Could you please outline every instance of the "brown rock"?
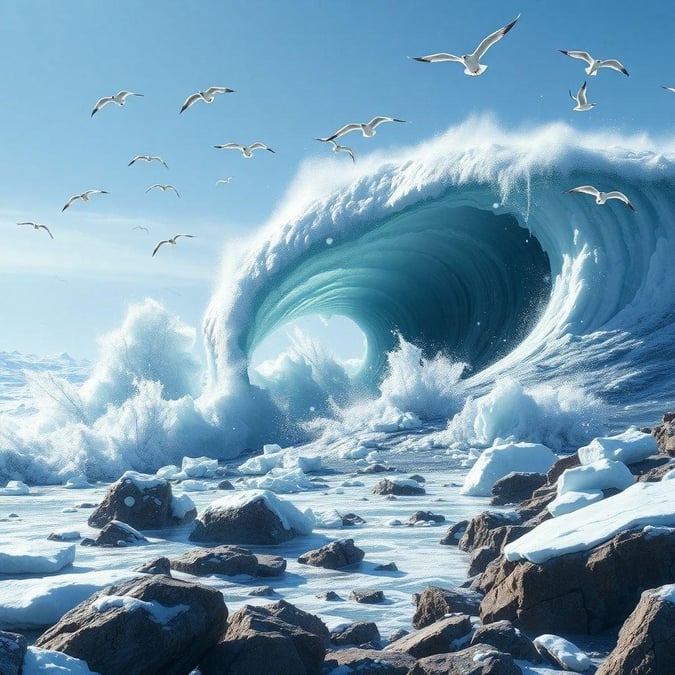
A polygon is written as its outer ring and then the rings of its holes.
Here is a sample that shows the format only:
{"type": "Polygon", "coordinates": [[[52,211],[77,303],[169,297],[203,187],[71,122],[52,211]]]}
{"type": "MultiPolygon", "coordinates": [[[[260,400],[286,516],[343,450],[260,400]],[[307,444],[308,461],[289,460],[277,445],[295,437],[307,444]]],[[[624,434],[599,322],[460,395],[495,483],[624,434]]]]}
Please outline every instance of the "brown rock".
{"type": "Polygon", "coordinates": [[[508,525],[495,528],[486,532],[483,538],[481,546],[472,550],[472,555],[469,566],[469,577],[481,573],[486,569],[487,565],[501,555],[505,546],[509,543],[517,539],[534,528],[532,526],[516,525],[508,525]]]}
{"type": "Polygon", "coordinates": [[[411,515],[408,521],[409,524],[413,525],[417,523],[423,522],[427,522],[438,523],[445,522],[445,517],[439,514],[435,514],[429,511],[417,511],[411,515]]]}
{"type": "Polygon", "coordinates": [[[485,511],[474,517],[469,523],[464,534],[459,541],[458,546],[460,550],[470,552],[475,548],[488,545],[491,537],[490,531],[494,529],[509,525],[519,524],[519,519],[512,514],[508,514],[490,511],[485,511]]]}
{"type": "Polygon", "coordinates": [[[23,635],[10,632],[0,631],[0,673],[3,675],[20,675],[28,645],[27,639],[23,635]]]}
{"type": "Polygon", "coordinates": [[[546,476],[547,478],[547,483],[549,486],[556,485],[558,479],[565,470],[579,466],[581,463],[577,454],[576,453],[562,457],[549,469],[546,476]]]}
{"type": "Polygon", "coordinates": [[[489,645],[477,644],[465,649],[454,653],[440,654],[419,659],[413,668],[409,671],[408,675],[521,675],[522,671],[514,662],[512,656],[498,651],[489,645]]]}
{"type": "Polygon", "coordinates": [[[395,651],[407,653],[417,658],[453,651],[451,642],[467,635],[471,630],[471,622],[468,615],[459,615],[441,619],[419,630],[413,632],[387,645],[384,651],[395,651]]]}
{"type": "Polygon", "coordinates": [[[148,543],[147,539],[139,532],[125,523],[113,520],[105,524],[92,545],[103,547],[124,547],[132,545],[144,544],[148,543]]]}
{"type": "Polygon", "coordinates": [[[363,550],[355,546],[353,539],[345,539],[332,542],[318,549],[311,550],[298,557],[298,563],[329,569],[340,569],[361,562],[365,554],[363,550]]]}
{"type": "MultiPolygon", "coordinates": [[[[662,480],[663,476],[675,468],[675,462],[665,457],[659,459],[664,460],[642,472],[638,477],[638,481],[645,482],[657,482],[662,480]]],[[[629,468],[633,469],[634,465],[629,468]]]]}
{"type": "Polygon", "coordinates": [[[469,523],[469,520],[461,520],[451,526],[446,532],[443,538],[440,542],[441,545],[452,545],[457,546],[459,541],[464,534],[469,523]]]}
{"type": "Polygon", "coordinates": [[[493,623],[485,624],[477,628],[471,638],[471,645],[480,644],[487,644],[499,651],[510,654],[516,659],[521,659],[537,664],[541,659],[532,641],[509,621],[498,621],[493,623]]]}
{"type": "Polygon", "coordinates": [[[325,660],[326,671],[330,672],[342,666],[349,668],[349,672],[359,673],[363,675],[406,675],[415,664],[415,658],[405,653],[383,651],[370,649],[349,648],[327,653],[325,660]]]}
{"type": "Polygon", "coordinates": [[[653,591],[645,591],[638,604],[621,628],[616,646],[598,670],[596,675],[620,675],[627,673],[634,675],[670,675],[675,672],[675,605],[656,596],[653,591]]]}
{"type": "Polygon", "coordinates": [[[287,567],[287,563],[286,559],[280,556],[260,554],[256,554],[258,565],[256,575],[260,577],[272,578],[273,577],[279,577],[283,575],[287,567]]]}
{"type": "Polygon", "coordinates": [[[446,614],[461,613],[474,616],[478,615],[482,595],[474,591],[461,588],[448,589],[432,586],[428,586],[420,595],[416,604],[416,610],[413,617],[413,626],[418,629],[429,625],[443,618],[446,614]]]}
{"type": "Polygon", "coordinates": [[[383,479],[376,484],[372,489],[373,494],[405,496],[422,495],[426,493],[425,488],[415,481],[408,483],[403,483],[395,480],[383,479]]]}
{"type": "Polygon", "coordinates": [[[670,412],[663,415],[663,423],[657,426],[652,430],[652,434],[655,438],[660,452],[671,456],[675,456],[675,413],[670,412]]]}
{"type": "Polygon", "coordinates": [[[350,594],[350,599],[356,602],[364,604],[378,604],[384,601],[384,594],[382,590],[370,588],[364,588],[360,589],[353,589],[350,594]]]}
{"type": "Polygon", "coordinates": [[[534,491],[546,483],[547,478],[545,474],[530,472],[511,472],[494,483],[491,489],[492,497],[490,503],[493,505],[515,504],[531,498],[534,491]]]}
{"type": "Polygon", "coordinates": [[[227,610],[220,592],[209,587],[159,575],[150,575],[136,578],[104,589],[66,613],[59,622],[38,638],[35,645],[44,649],[56,650],[86,661],[90,669],[103,675],[118,675],[122,673],[161,673],[165,675],[184,675],[196,666],[205,652],[216,642],[226,624],[227,610]],[[111,605],[97,610],[97,601],[103,602],[109,596],[120,596],[141,601],[149,604],[140,607],[126,606],[111,599],[111,605]],[[156,621],[152,614],[153,609],[157,609],[160,616],[165,613],[164,621],[156,621]]]}
{"type": "Polygon", "coordinates": [[[142,564],[135,568],[134,571],[147,574],[159,574],[169,576],[171,576],[170,563],[169,559],[165,557],[159,557],[142,564]]]}
{"type": "Polygon", "coordinates": [[[335,645],[360,645],[366,643],[376,643],[380,641],[381,637],[377,625],[373,622],[354,622],[343,628],[332,632],[330,636],[330,641],[335,645]]]}
{"type": "Polygon", "coordinates": [[[223,545],[211,549],[199,548],[188,551],[181,556],[170,560],[171,569],[198,576],[206,576],[216,574],[230,576],[241,574],[256,576],[258,569],[258,561],[256,557],[250,550],[236,546],[228,545],[223,545]]]}

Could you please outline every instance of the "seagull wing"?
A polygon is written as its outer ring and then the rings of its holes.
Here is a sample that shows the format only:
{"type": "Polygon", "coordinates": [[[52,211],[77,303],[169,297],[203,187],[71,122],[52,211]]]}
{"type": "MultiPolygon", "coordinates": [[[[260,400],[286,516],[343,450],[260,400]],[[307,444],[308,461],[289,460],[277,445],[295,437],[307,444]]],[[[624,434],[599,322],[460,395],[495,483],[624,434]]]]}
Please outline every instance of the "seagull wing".
{"type": "Polygon", "coordinates": [[[144,159],[144,156],[142,155],[136,155],[128,164],[128,166],[130,166],[136,162],[144,159]]]}
{"type": "Polygon", "coordinates": [[[168,169],[168,166],[161,156],[154,156],[150,158],[150,161],[156,161],[160,163],[166,168],[168,169]]]}
{"type": "Polygon", "coordinates": [[[615,70],[629,76],[628,72],[621,62],[615,59],[602,60],[599,66],[600,68],[605,67],[615,70]]]}
{"type": "Polygon", "coordinates": [[[562,53],[572,58],[583,60],[591,66],[594,60],[588,52],[582,51],[578,51],[558,50],[562,53]]]}
{"type": "Polygon", "coordinates": [[[351,148],[344,146],[339,146],[339,150],[346,152],[351,158],[353,162],[354,164],[355,162],[355,157],[351,148]]]}
{"type": "Polygon", "coordinates": [[[180,199],[180,195],[174,186],[170,185],[168,185],[164,187],[166,188],[164,189],[169,189],[174,191],[178,198],[179,197],[180,199]]]}
{"type": "Polygon", "coordinates": [[[583,84],[578,91],[576,99],[580,106],[587,104],[586,87],[587,89],[587,80],[583,84]]]}
{"type": "Polygon", "coordinates": [[[78,199],[82,199],[82,195],[75,195],[71,197],[70,197],[62,209],[62,212],[66,210],[74,201],[78,199]]]}
{"type": "Polygon", "coordinates": [[[194,104],[195,102],[204,98],[200,92],[199,92],[192,95],[187,98],[182,106],[179,114],[194,104]]]}
{"type": "Polygon", "coordinates": [[[195,237],[195,235],[187,234],[178,234],[173,237],[174,241],[180,237],[196,238],[195,237]]]}
{"type": "Polygon", "coordinates": [[[625,194],[619,191],[611,191],[606,194],[606,199],[617,199],[621,201],[627,205],[632,211],[636,211],[634,207],[628,198],[625,194]]]}
{"type": "Polygon", "coordinates": [[[212,96],[217,93],[233,93],[235,90],[226,87],[222,87],[214,86],[215,87],[210,87],[202,93],[206,96],[212,96]]]}
{"type": "Polygon", "coordinates": [[[489,48],[504,37],[513,27],[520,17],[519,14],[513,21],[483,39],[474,52],[473,55],[478,61],[486,53],[489,48]]]}
{"type": "Polygon", "coordinates": [[[109,96],[102,98],[98,100],[93,109],[91,113],[91,117],[99,110],[107,104],[113,101],[115,97],[109,96]]]}
{"type": "Polygon", "coordinates": [[[151,257],[154,257],[157,252],[161,246],[165,244],[170,243],[170,240],[161,240],[156,246],[153,252],[151,257]]]}
{"type": "Polygon", "coordinates": [[[252,151],[258,149],[262,149],[267,150],[273,153],[276,152],[273,150],[265,144],[260,142],[255,142],[249,146],[249,150],[252,151]]]}
{"type": "Polygon", "coordinates": [[[84,194],[89,195],[99,193],[103,194],[107,194],[109,193],[105,190],[95,189],[86,190],[84,194]]]}
{"type": "Polygon", "coordinates": [[[588,185],[583,185],[571,189],[566,191],[568,193],[581,193],[591,195],[595,197],[599,196],[599,191],[595,187],[588,185]]]}
{"type": "Polygon", "coordinates": [[[675,93],[675,87],[670,87],[661,85],[663,86],[661,87],[668,91],[675,93]]]}
{"type": "Polygon", "coordinates": [[[415,57],[407,57],[420,62],[425,62],[429,63],[454,61],[458,62],[463,63],[462,59],[452,54],[446,53],[436,53],[425,56],[415,57]]]}
{"type": "Polygon", "coordinates": [[[143,94],[140,94],[124,90],[118,92],[115,98],[119,99],[123,101],[129,96],[143,96],[143,94]]]}
{"type": "Polygon", "coordinates": [[[241,146],[243,145],[236,143],[232,142],[226,144],[213,146],[218,149],[232,149],[243,150],[244,146],[241,146]]]}
{"type": "Polygon", "coordinates": [[[359,130],[363,129],[361,123],[351,123],[345,125],[329,137],[322,139],[317,139],[323,141],[328,141],[333,140],[342,136],[352,131],[359,130]]]}
{"type": "Polygon", "coordinates": [[[36,227],[36,225],[34,222],[30,221],[23,221],[25,222],[21,222],[15,223],[20,226],[23,225],[30,225],[28,226],[36,227]]]}
{"type": "Polygon", "coordinates": [[[387,122],[405,122],[405,120],[384,116],[377,116],[370,120],[367,126],[369,126],[374,129],[375,128],[382,123],[387,122]]]}
{"type": "Polygon", "coordinates": [[[41,224],[36,226],[39,228],[43,229],[48,233],[52,240],[54,238],[51,232],[47,226],[41,224]]]}
{"type": "Polygon", "coordinates": [[[154,184],[150,186],[149,186],[147,190],[145,191],[146,193],[153,189],[159,188],[163,187],[159,184],[154,184]]]}

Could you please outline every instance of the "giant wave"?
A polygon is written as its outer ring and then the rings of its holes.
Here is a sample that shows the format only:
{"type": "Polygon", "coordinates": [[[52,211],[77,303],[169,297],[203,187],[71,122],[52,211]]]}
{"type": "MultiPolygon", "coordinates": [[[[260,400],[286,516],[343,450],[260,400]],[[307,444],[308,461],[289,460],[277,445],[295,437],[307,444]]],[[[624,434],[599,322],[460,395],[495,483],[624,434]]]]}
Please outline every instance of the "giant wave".
{"type": "Polygon", "coordinates": [[[113,478],[128,467],[148,472],[187,455],[227,458],[268,441],[288,444],[319,437],[319,449],[359,445],[359,434],[417,427],[428,432],[426,445],[465,450],[486,447],[503,437],[547,443],[556,450],[578,446],[594,433],[623,429],[628,423],[648,424],[673,404],[675,289],[675,145],[637,136],[580,134],[564,123],[520,131],[505,131],[489,119],[475,119],[419,146],[362,157],[353,168],[334,159],[306,162],[284,200],[235,266],[229,258],[203,321],[207,371],[200,386],[190,330],[152,301],[132,308],[121,332],[109,337],[100,361],[81,387],[57,381],[38,383],[50,404],[31,420],[0,420],[0,476],[46,482],[84,473],[93,478],[113,478]],[[367,354],[358,377],[351,381],[330,355],[306,344],[279,361],[280,371],[266,380],[249,367],[256,347],[274,330],[309,314],[348,316],[359,325],[367,340],[367,354]],[[589,196],[564,193],[580,183],[626,192],[638,211],[634,213],[617,201],[599,207],[589,196]]]}

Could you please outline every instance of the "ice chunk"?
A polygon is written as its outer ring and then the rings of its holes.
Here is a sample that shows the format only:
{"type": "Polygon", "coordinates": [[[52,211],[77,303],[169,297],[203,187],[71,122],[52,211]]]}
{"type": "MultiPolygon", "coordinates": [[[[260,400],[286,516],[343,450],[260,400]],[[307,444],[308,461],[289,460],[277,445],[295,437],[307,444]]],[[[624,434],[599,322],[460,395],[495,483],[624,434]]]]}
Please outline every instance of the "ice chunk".
{"type": "Polygon", "coordinates": [[[49,542],[27,541],[16,541],[2,540],[0,550],[0,574],[13,575],[30,574],[34,575],[49,574],[56,572],[73,563],[76,552],[76,545],[69,545],[65,546],[49,542]]]}
{"type": "Polygon", "coordinates": [[[630,472],[626,465],[621,462],[605,459],[601,459],[595,462],[565,470],[558,480],[557,485],[557,494],[561,495],[571,491],[580,492],[601,490],[611,488],[622,490],[635,483],[635,478],[630,472]]]}
{"type": "Polygon", "coordinates": [[[604,495],[602,491],[598,490],[589,490],[587,491],[570,491],[556,497],[547,507],[552,516],[557,517],[561,515],[575,511],[588,505],[603,499],[604,495]]]}
{"type": "Polygon", "coordinates": [[[635,427],[631,427],[623,433],[614,436],[595,438],[587,445],[579,448],[578,455],[582,464],[591,464],[601,459],[605,459],[623,462],[625,464],[630,464],[638,462],[659,452],[656,440],[651,434],[642,432],[635,427]]]}

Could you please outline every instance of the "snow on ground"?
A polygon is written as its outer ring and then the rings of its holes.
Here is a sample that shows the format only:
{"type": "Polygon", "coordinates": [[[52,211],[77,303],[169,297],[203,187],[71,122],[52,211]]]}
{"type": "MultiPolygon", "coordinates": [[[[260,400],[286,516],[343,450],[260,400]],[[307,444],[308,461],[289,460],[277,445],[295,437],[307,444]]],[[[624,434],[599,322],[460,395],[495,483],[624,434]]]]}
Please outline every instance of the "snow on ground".
{"type": "Polygon", "coordinates": [[[22,671],[22,675],[99,675],[95,672],[90,670],[87,663],[82,660],[71,657],[64,653],[50,650],[46,650],[31,646],[29,646],[23,665],[22,671]]]}
{"type": "Polygon", "coordinates": [[[554,557],[574,552],[588,550],[610,539],[621,531],[639,528],[649,525],[675,526],[675,494],[669,481],[636,483],[618,494],[575,511],[544,522],[504,548],[506,559],[513,561],[525,559],[539,564],[554,557]]]}
{"type": "Polygon", "coordinates": [[[588,445],[578,448],[578,455],[582,464],[590,464],[602,459],[618,461],[628,464],[636,463],[658,452],[657,440],[650,434],[644,433],[633,426],[627,430],[614,436],[594,438],[588,445]]]}
{"type": "Polygon", "coordinates": [[[493,485],[496,481],[512,472],[531,472],[546,473],[557,460],[557,456],[546,446],[534,443],[509,443],[494,446],[483,451],[467,475],[462,488],[462,494],[478,496],[489,496],[493,485]]]}
{"type": "Polygon", "coordinates": [[[76,552],[76,546],[59,544],[50,541],[40,542],[9,542],[5,540],[0,540],[0,575],[31,575],[50,574],[58,571],[74,563],[76,552]]]}
{"type": "Polygon", "coordinates": [[[557,485],[557,495],[563,495],[568,492],[582,492],[592,490],[601,490],[611,488],[622,490],[635,483],[635,478],[625,464],[621,462],[607,459],[600,459],[592,463],[575,467],[565,470],[558,480],[557,485]]]}
{"type": "Polygon", "coordinates": [[[604,498],[604,493],[600,490],[588,490],[586,491],[569,491],[556,497],[547,507],[550,514],[555,517],[572,512],[601,500],[604,498]]]}

